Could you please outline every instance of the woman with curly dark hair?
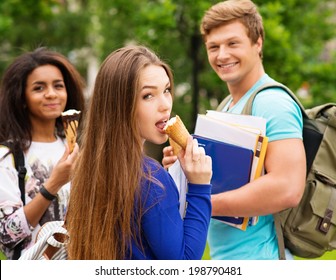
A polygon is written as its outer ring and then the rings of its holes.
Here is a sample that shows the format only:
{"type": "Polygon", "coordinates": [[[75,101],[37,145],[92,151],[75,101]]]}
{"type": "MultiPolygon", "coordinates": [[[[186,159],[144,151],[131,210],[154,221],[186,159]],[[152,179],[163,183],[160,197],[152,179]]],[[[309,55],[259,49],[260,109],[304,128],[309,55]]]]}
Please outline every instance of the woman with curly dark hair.
{"type": "Polygon", "coordinates": [[[0,249],[4,252],[8,259],[17,259],[24,250],[31,246],[35,240],[36,233],[45,222],[53,220],[63,220],[68,202],[70,188],[69,183],[71,170],[78,155],[78,144],[71,154],[65,140],[61,116],[62,112],[69,109],[84,110],[83,79],[67,58],[59,53],[43,48],[39,48],[31,52],[27,52],[15,59],[5,72],[2,79],[0,94],[0,143],[6,142],[10,143],[10,147],[0,145],[0,249]],[[27,171],[25,178],[25,206],[21,198],[18,182],[18,177],[13,155],[17,151],[22,151],[24,155],[25,167],[27,171]],[[20,246],[20,250],[16,249],[20,246]]]}

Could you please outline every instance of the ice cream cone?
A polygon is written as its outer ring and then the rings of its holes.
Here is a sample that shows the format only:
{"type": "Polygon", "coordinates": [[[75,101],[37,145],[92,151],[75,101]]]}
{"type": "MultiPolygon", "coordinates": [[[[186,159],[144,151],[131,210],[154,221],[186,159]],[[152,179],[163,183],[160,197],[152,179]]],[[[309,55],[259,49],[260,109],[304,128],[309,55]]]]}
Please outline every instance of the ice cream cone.
{"type": "Polygon", "coordinates": [[[173,154],[176,155],[178,155],[181,150],[182,150],[181,146],[176,143],[173,139],[169,137],[169,143],[171,147],[172,145],[173,150],[173,154]]]}
{"type": "Polygon", "coordinates": [[[185,149],[187,145],[187,139],[190,134],[189,133],[179,116],[178,116],[171,118],[167,123],[164,129],[165,133],[175,142],[183,149],[185,149]]]}
{"type": "Polygon", "coordinates": [[[68,110],[62,113],[62,120],[66,137],[70,152],[70,154],[73,150],[76,142],[77,136],[77,130],[79,122],[80,113],[82,113],[80,111],[72,110],[68,110]]]}

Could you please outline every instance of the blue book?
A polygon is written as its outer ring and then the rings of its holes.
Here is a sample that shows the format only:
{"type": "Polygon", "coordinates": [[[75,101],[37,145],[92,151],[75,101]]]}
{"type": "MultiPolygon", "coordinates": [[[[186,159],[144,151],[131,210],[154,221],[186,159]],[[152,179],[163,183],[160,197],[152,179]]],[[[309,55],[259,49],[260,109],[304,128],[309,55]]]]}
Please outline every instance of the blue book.
{"type": "MultiPolygon", "coordinates": [[[[222,142],[196,135],[192,135],[198,142],[200,146],[204,147],[206,154],[212,157],[213,174],[211,179],[212,189],[212,194],[215,194],[239,188],[250,182],[250,175],[254,153],[252,150],[235,145],[222,142]]],[[[246,222],[249,218],[241,217],[214,216],[213,218],[227,222],[225,223],[240,225],[246,222]]]]}

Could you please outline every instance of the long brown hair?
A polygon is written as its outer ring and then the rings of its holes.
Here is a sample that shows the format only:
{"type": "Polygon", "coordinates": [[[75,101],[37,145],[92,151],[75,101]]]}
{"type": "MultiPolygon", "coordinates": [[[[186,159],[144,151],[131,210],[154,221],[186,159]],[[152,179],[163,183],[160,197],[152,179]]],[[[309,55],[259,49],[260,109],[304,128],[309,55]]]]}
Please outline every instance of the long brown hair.
{"type": "Polygon", "coordinates": [[[143,171],[143,141],[140,136],[136,118],[136,101],[139,88],[139,79],[140,71],[145,67],[152,64],[162,66],[173,84],[171,69],[150,50],[142,46],[134,46],[119,49],[110,54],[103,63],[97,75],[93,94],[84,127],[81,151],[72,182],[72,186],[69,207],[67,215],[67,226],[70,236],[68,250],[70,259],[124,259],[131,254],[131,241],[139,238],[141,213],[140,192],[140,182],[145,175],[143,171]]]}

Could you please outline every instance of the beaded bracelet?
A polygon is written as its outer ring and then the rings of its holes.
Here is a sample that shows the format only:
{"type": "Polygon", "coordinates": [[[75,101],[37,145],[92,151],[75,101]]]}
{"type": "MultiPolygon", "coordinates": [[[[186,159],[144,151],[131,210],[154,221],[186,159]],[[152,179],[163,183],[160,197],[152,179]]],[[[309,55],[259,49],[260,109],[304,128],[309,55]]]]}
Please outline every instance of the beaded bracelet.
{"type": "Polygon", "coordinates": [[[50,201],[54,200],[56,197],[56,196],[50,193],[44,186],[45,185],[41,185],[40,192],[41,195],[45,198],[50,201]]]}

